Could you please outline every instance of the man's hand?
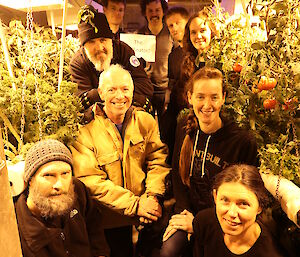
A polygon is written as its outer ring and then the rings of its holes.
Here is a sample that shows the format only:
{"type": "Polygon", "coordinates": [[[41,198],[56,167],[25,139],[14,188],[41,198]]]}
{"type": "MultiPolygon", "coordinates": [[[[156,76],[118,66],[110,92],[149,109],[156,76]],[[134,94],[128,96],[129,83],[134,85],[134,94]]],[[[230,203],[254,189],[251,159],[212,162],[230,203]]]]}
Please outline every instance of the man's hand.
{"type": "Polygon", "coordinates": [[[184,210],[179,214],[173,215],[169,222],[169,224],[163,236],[163,241],[165,241],[174,234],[177,230],[181,230],[185,231],[190,234],[194,233],[193,232],[193,228],[192,223],[194,218],[193,214],[186,210],[184,210]]]}
{"type": "Polygon", "coordinates": [[[140,221],[143,223],[150,223],[153,221],[157,221],[162,215],[162,209],[156,197],[154,196],[148,196],[145,194],[143,194],[140,198],[137,213],[137,215],[140,216],[140,221]]]}

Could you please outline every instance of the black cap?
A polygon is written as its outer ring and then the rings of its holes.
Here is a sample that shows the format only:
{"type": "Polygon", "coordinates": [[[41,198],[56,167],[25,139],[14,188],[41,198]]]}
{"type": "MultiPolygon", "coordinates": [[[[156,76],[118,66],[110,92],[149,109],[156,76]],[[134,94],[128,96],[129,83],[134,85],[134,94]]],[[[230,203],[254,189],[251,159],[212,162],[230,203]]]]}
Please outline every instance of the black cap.
{"type": "MultiPolygon", "coordinates": [[[[87,15],[81,15],[81,17],[80,21],[78,25],[78,33],[81,45],[83,45],[88,41],[92,39],[99,38],[108,38],[112,39],[114,35],[113,34],[110,28],[107,20],[105,15],[103,13],[99,13],[92,7],[90,8],[86,6],[84,6],[84,11],[89,10],[92,15],[87,20],[87,15]],[[82,20],[84,16],[85,20],[82,20]]],[[[81,9],[81,14],[83,13],[81,9]]]]}

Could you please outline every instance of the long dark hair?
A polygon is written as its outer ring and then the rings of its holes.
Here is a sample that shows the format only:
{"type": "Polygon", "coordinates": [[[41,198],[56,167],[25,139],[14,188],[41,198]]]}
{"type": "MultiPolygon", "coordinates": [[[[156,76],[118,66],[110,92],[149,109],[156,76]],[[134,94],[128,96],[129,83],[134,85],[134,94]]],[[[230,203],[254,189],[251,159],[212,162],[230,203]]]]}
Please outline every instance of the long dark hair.
{"type": "Polygon", "coordinates": [[[190,17],[187,23],[185,28],[185,32],[183,40],[183,49],[185,54],[181,68],[181,79],[184,83],[192,76],[195,71],[195,60],[198,54],[197,50],[193,45],[190,39],[190,25],[192,21],[196,18],[199,18],[204,20],[208,25],[211,31],[211,38],[213,38],[216,34],[216,28],[209,18],[208,11],[204,9],[196,13],[190,17]]]}
{"type": "Polygon", "coordinates": [[[224,183],[236,182],[242,184],[254,193],[258,199],[259,205],[263,210],[267,207],[269,200],[268,194],[263,181],[257,168],[254,166],[243,164],[236,164],[226,168],[215,176],[213,186],[213,190],[218,191],[218,188],[224,183]]]}
{"type": "MultiPolygon", "coordinates": [[[[179,166],[179,172],[183,183],[189,186],[190,185],[189,170],[191,163],[193,148],[193,138],[196,132],[199,127],[198,120],[192,108],[191,108],[188,115],[187,122],[185,128],[186,135],[183,142],[180,153],[179,166]]],[[[187,92],[193,93],[194,87],[195,82],[202,79],[220,79],[222,82],[222,93],[225,94],[226,90],[226,86],[223,80],[223,75],[221,71],[215,68],[209,67],[203,67],[194,73],[194,74],[185,85],[185,96],[187,92]]]]}

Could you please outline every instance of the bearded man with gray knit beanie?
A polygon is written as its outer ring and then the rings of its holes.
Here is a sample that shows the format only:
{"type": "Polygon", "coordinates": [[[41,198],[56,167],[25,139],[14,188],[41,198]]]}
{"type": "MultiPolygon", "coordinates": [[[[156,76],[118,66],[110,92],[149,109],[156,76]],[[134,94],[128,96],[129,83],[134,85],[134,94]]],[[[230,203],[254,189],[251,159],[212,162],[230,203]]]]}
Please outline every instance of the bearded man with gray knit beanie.
{"type": "Polygon", "coordinates": [[[84,257],[109,256],[109,249],[106,242],[103,231],[100,210],[98,210],[87,189],[82,182],[72,177],[73,163],[72,156],[68,148],[62,143],[56,140],[48,139],[36,143],[28,152],[26,156],[25,163],[24,180],[27,184],[26,190],[19,196],[15,204],[16,213],[23,255],[25,257],[65,257],[70,256],[84,257]]]}
{"type": "Polygon", "coordinates": [[[85,5],[80,10],[78,14],[80,20],[78,26],[78,34],[81,45],[81,47],[75,54],[70,62],[69,69],[72,77],[72,81],[78,84],[78,93],[85,110],[84,123],[88,123],[92,120],[91,111],[93,104],[101,101],[97,90],[99,82],[99,75],[112,64],[119,64],[131,73],[134,84],[134,93],[133,104],[140,107],[149,108],[151,99],[153,94],[153,86],[146,74],[143,66],[139,59],[135,56],[134,50],[128,45],[121,41],[113,39],[114,35],[110,29],[106,16],[102,13],[98,13],[91,5],[85,5]]]}

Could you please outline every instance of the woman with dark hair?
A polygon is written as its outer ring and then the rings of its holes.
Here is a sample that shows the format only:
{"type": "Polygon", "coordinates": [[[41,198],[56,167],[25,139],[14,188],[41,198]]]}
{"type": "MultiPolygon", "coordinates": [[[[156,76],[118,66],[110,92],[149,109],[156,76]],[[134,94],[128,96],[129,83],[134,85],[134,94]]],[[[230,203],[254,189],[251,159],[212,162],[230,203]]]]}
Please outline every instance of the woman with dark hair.
{"type": "Polygon", "coordinates": [[[216,34],[216,29],[214,25],[210,20],[207,11],[203,10],[196,13],[190,17],[185,27],[185,31],[183,41],[183,49],[184,55],[182,65],[181,63],[180,79],[173,90],[171,97],[177,114],[184,108],[188,107],[184,90],[185,85],[191,76],[199,69],[205,66],[204,57],[203,59],[202,54],[209,48],[211,40],[216,34]]]}
{"type": "Polygon", "coordinates": [[[202,54],[209,49],[210,45],[211,39],[216,35],[217,31],[215,26],[209,18],[207,11],[203,10],[191,16],[185,27],[185,32],[183,42],[183,47],[185,55],[181,68],[181,78],[184,83],[199,69],[205,66],[204,58],[203,58],[202,54]]]}
{"type": "Polygon", "coordinates": [[[176,76],[180,79],[174,84],[170,98],[170,102],[168,105],[168,110],[164,116],[164,120],[161,122],[162,126],[161,134],[162,138],[168,145],[170,152],[170,162],[172,161],[172,157],[174,146],[176,127],[176,120],[178,115],[183,108],[188,108],[188,104],[184,90],[185,85],[190,77],[200,68],[205,66],[204,58],[201,56],[210,46],[211,39],[216,35],[216,29],[213,23],[210,21],[209,16],[206,10],[199,11],[190,17],[185,27],[185,31],[183,41],[183,56],[180,71],[180,75],[176,76]]]}
{"type": "MultiPolygon", "coordinates": [[[[172,176],[174,196],[176,200],[175,209],[176,215],[172,216],[163,238],[164,242],[160,252],[171,252],[179,249],[182,251],[187,243],[188,234],[193,234],[192,222],[194,217],[199,211],[214,206],[213,199],[211,194],[212,182],[216,174],[220,173],[227,166],[233,164],[241,163],[258,166],[256,139],[247,131],[240,128],[233,122],[222,117],[220,113],[222,107],[225,102],[226,91],[221,71],[215,68],[203,67],[194,74],[186,85],[186,90],[189,103],[192,107],[186,115],[180,119],[177,127],[176,138],[173,157],[173,171],[172,176]]],[[[173,253],[169,255],[160,255],[163,256],[181,256],[182,252],[173,253]]]]}
{"type": "Polygon", "coordinates": [[[216,207],[207,209],[199,212],[196,216],[193,222],[194,235],[194,257],[227,257],[235,256],[276,257],[283,256],[280,252],[267,229],[262,223],[258,221],[258,217],[264,210],[268,201],[267,192],[261,177],[256,167],[248,165],[233,165],[228,167],[220,173],[216,175],[213,187],[213,196],[216,207]]]}

